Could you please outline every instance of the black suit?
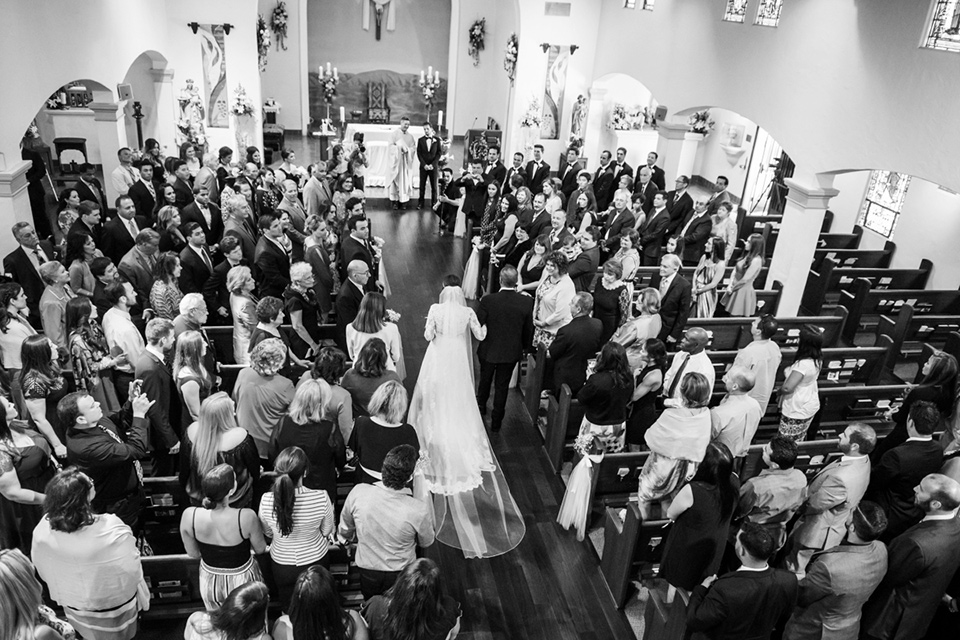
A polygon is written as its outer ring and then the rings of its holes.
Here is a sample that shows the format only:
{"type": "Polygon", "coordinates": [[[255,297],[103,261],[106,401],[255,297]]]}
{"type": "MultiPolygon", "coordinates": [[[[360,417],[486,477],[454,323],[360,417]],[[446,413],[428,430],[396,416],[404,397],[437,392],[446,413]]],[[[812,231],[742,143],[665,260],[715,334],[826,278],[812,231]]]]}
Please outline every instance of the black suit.
{"type": "MultiPolygon", "coordinates": [[[[212,324],[227,324],[228,320],[232,316],[230,306],[230,293],[226,288],[226,277],[232,266],[228,260],[223,260],[215,265],[209,279],[203,284],[202,291],[207,307],[210,319],[212,324]],[[217,312],[220,307],[227,309],[227,317],[222,316],[217,312]]],[[[241,259],[239,265],[247,265],[246,259],[241,259]]]]}
{"type": "Polygon", "coordinates": [[[601,212],[609,208],[616,186],[616,177],[613,171],[613,165],[608,165],[606,169],[602,168],[598,168],[594,175],[592,187],[596,198],[597,210],[601,212]]]}
{"type": "Polygon", "coordinates": [[[640,194],[642,197],[642,209],[645,214],[648,214],[653,208],[653,200],[659,189],[652,181],[643,186],[638,180],[634,186],[634,194],[640,194]]]}
{"type": "Polygon", "coordinates": [[[204,231],[207,245],[212,245],[218,242],[223,238],[224,232],[224,226],[220,208],[211,202],[207,206],[211,220],[209,226],[199,207],[198,203],[194,200],[181,211],[181,227],[189,222],[195,222],[199,224],[204,231]]]}
{"type": "Polygon", "coordinates": [[[348,235],[341,240],[341,281],[345,282],[347,278],[347,268],[350,262],[359,260],[367,264],[370,272],[366,287],[366,291],[377,291],[378,268],[379,264],[375,263],[373,254],[368,245],[364,242],[356,239],[348,235]]]}
{"type": "Polygon", "coordinates": [[[512,166],[507,170],[502,186],[501,195],[507,195],[515,192],[511,184],[513,176],[518,175],[523,179],[523,185],[527,187],[527,175],[522,165],[519,169],[512,166]]]}
{"type": "Polygon", "coordinates": [[[558,168],[557,177],[561,179],[561,186],[560,190],[564,195],[567,202],[573,192],[578,186],[577,177],[580,171],[583,170],[583,166],[578,162],[570,164],[564,160],[558,168]]]}
{"type": "Polygon", "coordinates": [[[658,213],[648,215],[654,215],[647,220],[641,232],[640,237],[641,252],[644,266],[654,266],[658,264],[661,256],[661,252],[670,222],[669,211],[665,208],[658,213]]]}
{"type": "MultiPolygon", "coordinates": [[[[4,272],[10,276],[12,280],[21,286],[27,298],[30,324],[39,330],[43,330],[39,310],[39,302],[45,287],[38,270],[26,253],[27,249],[22,245],[6,256],[3,261],[4,272]]],[[[56,260],[56,254],[51,243],[45,239],[39,242],[39,247],[48,261],[56,260]]],[[[42,265],[45,260],[41,256],[39,260],[42,265]]]]}
{"type": "Polygon", "coordinates": [[[95,225],[92,229],[83,222],[82,218],[78,218],[68,230],[68,236],[76,232],[83,232],[91,235],[97,248],[102,248],[103,225],[99,223],[95,225]]]}
{"type": "Polygon", "coordinates": [[[438,164],[441,153],[441,144],[437,137],[423,137],[419,139],[417,145],[417,154],[419,162],[419,206],[423,207],[426,183],[428,179],[431,187],[431,205],[437,201],[437,186],[438,164]],[[431,169],[426,169],[425,165],[431,165],[431,169]]]}
{"type": "Polygon", "coordinates": [[[466,217],[473,219],[475,223],[479,223],[485,207],[486,199],[486,183],[482,175],[475,181],[469,173],[456,181],[457,186],[464,189],[464,201],[462,209],[466,217]]]}
{"type": "Polygon", "coordinates": [[[506,168],[502,162],[498,160],[494,165],[486,165],[483,172],[483,178],[485,183],[496,182],[498,186],[502,187],[507,172],[506,168]]]}
{"type": "Polygon", "coordinates": [[[527,185],[533,195],[542,193],[542,185],[544,181],[550,177],[550,171],[551,167],[548,163],[541,161],[538,169],[534,160],[526,164],[526,175],[528,179],[527,185]]]}
{"type": "Polygon", "coordinates": [[[574,398],[586,380],[587,361],[595,356],[602,346],[601,339],[603,331],[603,323],[598,319],[587,316],[576,317],[558,330],[555,338],[549,349],[550,358],[553,362],[553,388],[558,397],[561,384],[569,385],[574,398]]]}
{"type": "Polygon", "coordinates": [[[568,276],[573,280],[577,292],[591,291],[593,288],[593,282],[597,274],[597,270],[599,265],[599,245],[592,248],[583,250],[568,266],[568,276]]]}
{"type": "Polygon", "coordinates": [[[142,180],[137,180],[130,188],[127,195],[133,200],[136,210],[137,215],[142,216],[147,219],[151,219],[156,206],[155,187],[153,195],[142,180]]]}
{"type": "Polygon", "coordinates": [[[632,228],[636,221],[634,214],[628,207],[619,212],[614,211],[609,214],[609,218],[603,227],[603,241],[604,245],[607,249],[615,252],[619,245],[622,233],[632,228]]]}
{"type": "MultiPolygon", "coordinates": [[[[686,221],[677,233],[687,232],[678,238],[678,244],[677,251],[685,266],[696,266],[704,252],[705,245],[710,235],[712,228],[712,220],[705,211],[704,214],[686,221]]],[[[691,216],[697,216],[697,212],[693,212],[691,216]]]]}
{"type": "Polygon", "coordinates": [[[610,166],[612,167],[614,174],[614,181],[615,189],[621,179],[624,175],[631,177],[632,180],[634,176],[634,171],[630,164],[625,162],[621,165],[619,165],[613,161],[610,166]]]}
{"type": "MultiPolygon", "coordinates": [[[[135,245],[135,239],[130,232],[127,221],[117,215],[107,222],[103,227],[102,240],[100,247],[106,257],[110,258],[116,266],[120,261],[135,245]]],[[[136,215],[133,219],[138,232],[148,228],[149,223],[146,218],[136,215]]]]}
{"type": "Polygon", "coordinates": [[[150,441],[156,457],[154,474],[158,476],[173,475],[175,459],[167,451],[179,442],[181,411],[179,395],[172,388],[173,384],[172,375],[166,364],[160,362],[154,354],[145,350],[134,365],[136,378],[143,381],[142,391],[150,399],[154,401],[146,416],[150,424],[150,441]]]}
{"type": "Polygon", "coordinates": [[[175,193],[175,200],[174,204],[181,213],[188,205],[194,202],[194,196],[191,187],[185,182],[178,177],[173,184],[173,186],[175,193]]]}
{"type": "MultiPolygon", "coordinates": [[[[213,269],[213,262],[206,247],[201,247],[201,251],[208,257],[206,263],[189,245],[180,251],[181,274],[179,278],[179,287],[183,293],[201,293],[206,282],[210,279],[213,269]]],[[[208,313],[214,310],[208,308],[208,313]]]]}
{"type": "Polygon", "coordinates": [[[938,472],[942,464],[942,449],[936,439],[926,441],[908,441],[886,452],[872,469],[870,483],[864,497],[877,503],[883,507],[888,519],[888,527],[880,539],[886,542],[891,540],[919,521],[923,516],[923,510],[914,503],[914,489],[926,475],[938,472]]]}
{"type": "MultiPolygon", "coordinates": [[[[660,190],[665,190],[665,173],[663,169],[655,165],[652,167],[648,167],[651,172],[651,182],[660,190]]],[[[636,182],[639,182],[639,171],[644,167],[640,166],[637,170],[636,182]]]]}
{"type": "Polygon", "coordinates": [[[102,185],[95,177],[90,185],[82,181],[78,181],[72,186],[77,192],[81,202],[86,201],[90,201],[96,203],[100,208],[102,214],[106,215],[107,204],[102,185]]]}
{"type": "Polygon", "coordinates": [[[668,228],[668,235],[672,236],[676,234],[693,210],[693,201],[689,194],[689,190],[685,189],[682,194],[678,196],[676,191],[669,191],[666,205],[670,215],[670,224],[668,228]]]}
{"type": "Polygon", "coordinates": [[[344,280],[337,297],[336,302],[337,338],[338,347],[347,354],[346,335],[346,326],[353,322],[357,315],[364,293],[353,281],[348,280],[344,280]]]}
{"type": "MultiPolygon", "coordinates": [[[[669,335],[679,342],[688,319],[692,300],[692,288],[690,282],[677,273],[674,277],[666,294],[661,297],[661,306],[659,314],[662,322],[662,327],[658,339],[665,342],[669,335]]],[[[650,286],[659,290],[661,278],[658,272],[652,279],[650,286]]]]}
{"type": "Polygon", "coordinates": [[[534,240],[540,235],[549,231],[551,227],[551,215],[545,210],[533,217],[533,219],[529,227],[529,234],[531,239],[534,240]]]}
{"type": "Polygon", "coordinates": [[[533,336],[533,298],[518,293],[514,290],[501,290],[496,293],[485,296],[480,301],[477,312],[478,320],[487,328],[487,337],[478,345],[478,356],[480,360],[480,378],[477,396],[478,404],[484,412],[492,383],[494,387],[494,405],[491,417],[491,430],[499,430],[504,416],[510,377],[513,370],[522,357],[524,349],[531,347],[533,336]]]}
{"type": "Polygon", "coordinates": [[[795,574],[783,570],[768,568],[762,571],[736,571],[722,575],[708,589],[699,584],[692,591],[687,611],[687,632],[693,632],[692,640],[768,640],[777,622],[785,622],[792,610],[798,596],[798,584],[795,574]]]}
{"type": "Polygon", "coordinates": [[[267,296],[273,296],[282,299],[284,290],[290,283],[290,261],[287,253],[274,242],[263,235],[256,245],[254,264],[256,268],[258,286],[261,298],[267,296]]]}

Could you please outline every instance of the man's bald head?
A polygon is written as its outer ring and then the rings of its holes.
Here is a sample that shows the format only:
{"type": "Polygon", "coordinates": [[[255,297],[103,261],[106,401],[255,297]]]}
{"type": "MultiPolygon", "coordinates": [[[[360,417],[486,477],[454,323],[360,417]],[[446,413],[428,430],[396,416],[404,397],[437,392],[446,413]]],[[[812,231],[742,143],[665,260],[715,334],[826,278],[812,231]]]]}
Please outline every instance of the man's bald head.
{"type": "Polygon", "coordinates": [[[723,379],[728,392],[734,394],[746,394],[754,388],[756,381],[756,375],[750,370],[741,366],[733,366],[726,374],[723,379]]]}
{"type": "Polygon", "coordinates": [[[686,330],[684,337],[680,344],[680,349],[689,353],[694,354],[701,352],[705,349],[709,341],[709,334],[702,328],[698,327],[694,327],[686,330]]]}
{"type": "Polygon", "coordinates": [[[347,274],[349,279],[362,286],[365,285],[370,275],[370,270],[368,265],[361,260],[352,260],[347,267],[347,274]]]}

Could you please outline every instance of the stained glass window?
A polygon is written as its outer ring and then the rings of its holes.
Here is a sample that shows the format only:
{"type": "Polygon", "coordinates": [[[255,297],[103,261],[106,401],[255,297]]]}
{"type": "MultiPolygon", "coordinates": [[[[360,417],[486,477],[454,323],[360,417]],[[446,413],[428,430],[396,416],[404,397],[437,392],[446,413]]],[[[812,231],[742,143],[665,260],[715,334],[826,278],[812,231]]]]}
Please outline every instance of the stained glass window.
{"type": "Polygon", "coordinates": [[[888,238],[892,235],[899,217],[911,178],[907,175],[894,172],[882,171],[873,171],[870,176],[864,202],[858,220],[858,224],[888,238]]]}
{"type": "Polygon", "coordinates": [[[748,0],[728,0],[723,18],[724,21],[743,23],[745,18],[748,0]]]}
{"type": "Polygon", "coordinates": [[[778,27],[783,0],[760,0],[756,20],[754,25],[763,26],[778,27]]]}
{"type": "Polygon", "coordinates": [[[934,0],[929,22],[923,43],[924,47],[948,51],[960,52],[960,7],[958,7],[958,0],[934,0]]]}

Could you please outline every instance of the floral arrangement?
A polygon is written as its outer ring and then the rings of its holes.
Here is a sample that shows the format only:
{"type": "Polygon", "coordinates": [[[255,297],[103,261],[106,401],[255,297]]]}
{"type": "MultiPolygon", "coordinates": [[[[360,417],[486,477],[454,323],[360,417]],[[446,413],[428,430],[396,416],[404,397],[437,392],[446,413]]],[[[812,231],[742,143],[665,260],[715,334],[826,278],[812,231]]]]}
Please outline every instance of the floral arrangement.
{"type": "Polygon", "coordinates": [[[474,66],[479,66],[479,52],[484,50],[485,30],[485,18],[481,18],[473,23],[469,30],[469,42],[468,53],[474,60],[474,66]]]}
{"type": "Polygon", "coordinates": [[[276,36],[277,42],[277,50],[288,50],[285,41],[287,36],[288,20],[289,17],[285,6],[285,2],[280,1],[272,12],[270,26],[276,36]]]}
{"type": "Polygon", "coordinates": [[[252,116],[254,113],[254,106],[252,101],[248,96],[245,89],[242,85],[238,84],[234,94],[234,98],[231,104],[231,112],[237,116],[252,116]]]}
{"type": "Polygon", "coordinates": [[[446,165],[454,161],[454,155],[450,152],[451,146],[451,138],[440,139],[441,150],[441,154],[438,160],[438,167],[442,169],[446,165]]]}
{"type": "Polygon", "coordinates": [[[338,76],[328,72],[320,75],[319,79],[323,93],[324,101],[329,105],[337,95],[337,87],[339,80],[338,76]]]}
{"type": "Polygon", "coordinates": [[[192,79],[187,79],[184,87],[177,99],[180,110],[180,116],[176,124],[177,128],[181,135],[183,141],[189,142],[201,149],[205,149],[207,143],[205,134],[203,102],[198,89],[192,79]]]}
{"type": "Polygon", "coordinates": [[[633,129],[628,119],[626,108],[622,103],[615,103],[611,111],[610,118],[608,122],[608,128],[619,131],[628,130],[633,129]]]}
{"type": "Polygon", "coordinates": [[[262,15],[258,15],[257,34],[258,61],[260,71],[263,72],[267,65],[267,57],[271,41],[270,34],[265,21],[262,15]]]}
{"type": "Polygon", "coordinates": [[[386,321],[396,324],[400,321],[401,317],[402,317],[400,313],[396,311],[391,309],[386,309],[386,321]]]}
{"type": "Polygon", "coordinates": [[[421,77],[419,84],[425,103],[432,105],[435,96],[441,85],[439,71],[433,76],[427,75],[421,77]]]}
{"type": "Polygon", "coordinates": [[[639,104],[629,108],[621,103],[615,103],[611,112],[607,125],[609,129],[621,131],[640,130],[647,124],[653,124],[654,120],[653,112],[647,107],[641,107],[639,104]]]}
{"type": "Polygon", "coordinates": [[[63,92],[59,91],[51,96],[46,101],[46,105],[47,109],[56,110],[65,110],[67,107],[63,92]]]}
{"type": "Polygon", "coordinates": [[[539,128],[542,123],[542,116],[541,105],[538,99],[535,97],[530,100],[528,108],[520,122],[521,127],[530,127],[539,128]]]}
{"type": "Polygon", "coordinates": [[[507,44],[504,57],[504,67],[510,80],[512,85],[515,79],[518,54],[518,37],[516,33],[512,33],[508,38],[507,44]]]}
{"type": "Polygon", "coordinates": [[[688,124],[691,133],[699,133],[706,136],[712,131],[715,125],[715,121],[710,116],[710,111],[706,109],[693,113],[688,119],[688,124]]]}
{"type": "Polygon", "coordinates": [[[587,433],[581,434],[576,437],[573,446],[575,451],[584,456],[590,455],[592,452],[594,439],[594,435],[588,431],[587,433]]]}
{"type": "Polygon", "coordinates": [[[568,149],[571,148],[581,149],[583,146],[583,139],[573,134],[572,133],[566,145],[568,149]]]}

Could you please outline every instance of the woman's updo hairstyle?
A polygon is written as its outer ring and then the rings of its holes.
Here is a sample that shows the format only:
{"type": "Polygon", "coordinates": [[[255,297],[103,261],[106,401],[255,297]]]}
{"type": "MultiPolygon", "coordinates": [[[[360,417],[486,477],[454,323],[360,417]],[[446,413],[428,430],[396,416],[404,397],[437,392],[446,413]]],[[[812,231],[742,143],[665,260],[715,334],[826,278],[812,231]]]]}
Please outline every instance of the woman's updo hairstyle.
{"type": "Polygon", "coordinates": [[[203,477],[201,482],[202,506],[206,509],[213,509],[223,501],[234,489],[236,482],[236,476],[232,467],[228,464],[219,464],[206,473],[203,477]]]}

